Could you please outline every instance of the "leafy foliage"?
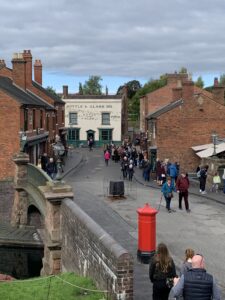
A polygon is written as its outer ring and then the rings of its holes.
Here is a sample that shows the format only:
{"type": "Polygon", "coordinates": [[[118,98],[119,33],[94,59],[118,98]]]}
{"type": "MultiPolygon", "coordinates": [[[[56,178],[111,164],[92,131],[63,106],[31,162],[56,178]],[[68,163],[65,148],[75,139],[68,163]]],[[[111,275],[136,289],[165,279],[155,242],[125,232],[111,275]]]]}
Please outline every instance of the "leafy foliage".
{"type": "Polygon", "coordinates": [[[123,92],[124,87],[126,86],[127,90],[127,95],[130,100],[135,94],[141,87],[141,86],[140,82],[136,80],[131,80],[133,81],[130,81],[119,87],[117,91],[117,95],[122,94],[123,92]]]}
{"type": "Polygon", "coordinates": [[[79,84],[79,95],[83,95],[83,87],[81,81],[79,84]]]}
{"type": "Polygon", "coordinates": [[[179,74],[187,74],[187,68],[185,67],[181,67],[180,71],[179,69],[179,74]]]}
{"type": "Polygon", "coordinates": [[[151,92],[152,92],[166,85],[167,81],[165,74],[160,77],[160,79],[155,80],[151,79],[141,88],[138,90],[129,102],[128,107],[128,111],[131,116],[135,116],[131,119],[137,118],[139,118],[140,108],[140,98],[151,92]]]}
{"type": "Polygon", "coordinates": [[[85,82],[83,86],[83,94],[86,95],[102,95],[102,84],[101,86],[100,81],[103,79],[99,76],[90,76],[88,80],[86,81],[85,82]]]}
{"type": "Polygon", "coordinates": [[[194,84],[196,84],[194,85],[200,88],[203,88],[204,86],[204,82],[201,76],[199,76],[194,84]]]}
{"type": "Polygon", "coordinates": [[[225,86],[225,74],[221,74],[219,81],[219,84],[223,86],[225,86]]]}
{"type": "Polygon", "coordinates": [[[52,86],[48,86],[47,85],[46,90],[52,94],[53,95],[58,96],[55,90],[52,86]]]}

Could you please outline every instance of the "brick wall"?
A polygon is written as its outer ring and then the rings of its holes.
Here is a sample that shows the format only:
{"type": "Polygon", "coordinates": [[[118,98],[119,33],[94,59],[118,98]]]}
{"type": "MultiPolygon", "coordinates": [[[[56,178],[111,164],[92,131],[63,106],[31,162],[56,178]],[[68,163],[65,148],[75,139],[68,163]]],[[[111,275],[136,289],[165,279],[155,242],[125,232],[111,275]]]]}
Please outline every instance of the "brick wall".
{"type": "Polygon", "coordinates": [[[224,137],[225,127],[224,119],[225,115],[225,107],[203,95],[196,97],[193,96],[193,91],[191,86],[187,87],[187,91],[183,94],[184,98],[184,104],[160,116],[157,121],[157,140],[156,142],[158,150],[157,156],[161,159],[169,158],[171,162],[179,161],[181,165],[181,168],[187,171],[194,171],[200,162],[200,160],[191,147],[197,145],[211,143],[211,135],[214,130],[220,137],[224,137]]]}
{"type": "Polygon", "coordinates": [[[0,91],[0,126],[1,138],[0,145],[1,143],[0,165],[1,169],[0,176],[0,180],[14,177],[15,165],[12,159],[13,155],[19,151],[19,142],[20,120],[20,108],[18,103],[9,96],[5,94],[0,91]],[[10,115],[10,120],[9,118],[10,115]]]}
{"type": "Polygon", "coordinates": [[[133,259],[129,253],[118,244],[97,224],[74,203],[70,200],[65,200],[61,206],[62,220],[62,271],[73,271],[84,276],[89,276],[93,278],[100,289],[110,291],[110,296],[114,299],[129,300],[133,299],[133,259]]]}

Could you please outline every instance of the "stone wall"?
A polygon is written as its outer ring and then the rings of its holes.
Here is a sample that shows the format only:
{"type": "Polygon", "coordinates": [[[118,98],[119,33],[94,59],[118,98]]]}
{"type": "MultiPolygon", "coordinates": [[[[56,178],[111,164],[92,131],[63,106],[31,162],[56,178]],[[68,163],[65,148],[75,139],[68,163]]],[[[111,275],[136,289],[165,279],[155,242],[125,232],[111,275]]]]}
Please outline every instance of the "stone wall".
{"type": "Polygon", "coordinates": [[[12,180],[10,181],[0,181],[0,218],[1,222],[6,223],[10,223],[11,219],[12,209],[14,198],[15,191],[14,189],[14,185],[12,180]]]}
{"type": "Polygon", "coordinates": [[[129,300],[133,299],[133,259],[131,255],[111,238],[108,234],[71,200],[65,200],[61,207],[62,229],[62,257],[61,259],[62,271],[67,271],[79,273],[80,275],[93,277],[99,289],[108,290],[111,298],[119,300],[129,300]]]}

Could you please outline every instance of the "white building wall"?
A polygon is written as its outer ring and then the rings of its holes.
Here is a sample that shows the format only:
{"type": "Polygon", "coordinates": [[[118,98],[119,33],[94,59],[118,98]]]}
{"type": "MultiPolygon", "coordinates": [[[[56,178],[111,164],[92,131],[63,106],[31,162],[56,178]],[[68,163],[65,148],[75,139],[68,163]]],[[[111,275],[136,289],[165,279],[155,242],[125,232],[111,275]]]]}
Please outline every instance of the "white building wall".
{"type": "Polygon", "coordinates": [[[68,128],[80,128],[80,140],[87,141],[87,131],[91,130],[95,131],[95,141],[99,140],[99,129],[113,129],[112,133],[112,137],[113,141],[121,141],[121,110],[122,108],[121,103],[121,99],[62,99],[65,103],[65,126],[68,128]],[[73,125],[69,124],[69,113],[72,112],[77,113],[78,117],[78,125],[73,125]],[[110,125],[102,125],[102,113],[110,113],[110,125]]]}

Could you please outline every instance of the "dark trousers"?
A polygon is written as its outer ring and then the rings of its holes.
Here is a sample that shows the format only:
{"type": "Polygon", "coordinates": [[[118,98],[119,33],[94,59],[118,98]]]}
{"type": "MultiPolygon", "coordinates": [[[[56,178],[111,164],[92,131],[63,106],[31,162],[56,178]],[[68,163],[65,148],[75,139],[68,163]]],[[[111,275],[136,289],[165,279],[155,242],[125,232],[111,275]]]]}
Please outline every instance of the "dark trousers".
{"type": "Polygon", "coordinates": [[[153,295],[152,299],[155,300],[168,300],[169,295],[170,291],[170,290],[165,284],[165,280],[158,280],[153,283],[153,295]]]}
{"type": "Polygon", "coordinates": [[[207,178],[200,177],[200,190],[205,191],[206,179],[207,178]]]}
{"type": "Polygon", "coordinates": [[[106,159],[105,158],[105,163],[107,167],[108,165],[108,161],[110,160],[106,159]]]}
{"type": "Polygon", "coordinates": [[[164,196],[166,201],[166,206],[167,210],[171,210],[170,209],[171,198],[169,197],[164,196]]]}
{"type": "Polygon", "coordinates": [[[189,208],[188,197],[188,191],[182,191],[184,192],[180,192],[179,195],[179,208],[182,208],[182,198],[184,198],[185,206],[186,210],[190,209],[189,208]]]}

